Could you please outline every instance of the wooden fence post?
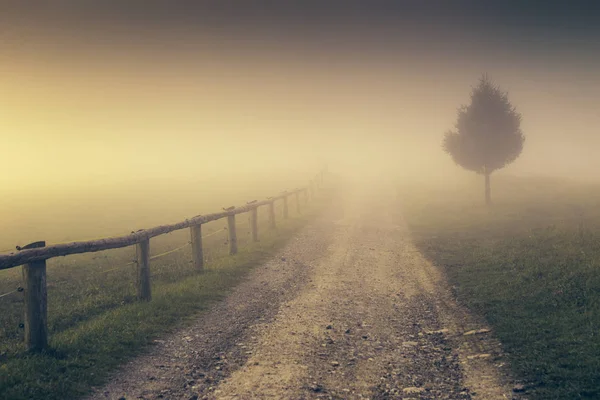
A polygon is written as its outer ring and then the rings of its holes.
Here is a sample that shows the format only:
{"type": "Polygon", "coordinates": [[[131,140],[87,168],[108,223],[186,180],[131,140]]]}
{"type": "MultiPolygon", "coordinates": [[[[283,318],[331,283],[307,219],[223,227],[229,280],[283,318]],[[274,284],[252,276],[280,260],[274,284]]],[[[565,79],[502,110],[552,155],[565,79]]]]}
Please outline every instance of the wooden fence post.
{"type": "Polygon", "coordinates": [[[229,243],[229,255],[233,255],[237,253],[237,237],[235,219],[235,214],[229,214],[227,218],[228,218],[229,243]]]}
{"type": "Polygon", "coordinates": [[[276,221],[275,206],[274,204],[275,200],[272,200],[269,204],[269,225],[271,229],[276,229],[276,221]]]}
{"type": "Polygon", "coordinates": [[[150,263],[149,250],[150,239],[144,239],[137,244],[137,296],[139,301],[150,301],[151,299],[150,263]]]}
{"type": "MultiPolygon", "coordinates": [[[[46,260],[42,260],[23,265],[24,291],[24,302],[25,316],[24,320],[25,336],[25,344],[28,350],[33,351],[39,351],[47,348],[48,342],[47,313],[47,295],[46,272],[46,260]]],[[[22,249],[45,247],[45,241],[39,241],[23,247],[22,249]]]]}
{"type": "Polygon", "coordinates": [[[251,210],[250,217],[251,233],[253,242],[258,242],[258,207],[256,207],[251,210]]]}
{"type": "Polygon", "coordinates": [[[298,215],[299,214],[301,213],[300,196],[300,192],[297,190],[295,193],[296,207],[298,215]]]}
{"type": "Polygon", "coordinates": [[[201,224],[200,224],[190,226],[191,241],[193,262],[196,269],[201,272],[203,271],[204,261],[203,255],[202,238],[202,233],[201,224]]]}
{"type": "Polygon", "coordinates": [[[287,219],[289,214],[288,213],[288,198],[286,193],[283,197],[283,218],[286,219],[287,219]]]}

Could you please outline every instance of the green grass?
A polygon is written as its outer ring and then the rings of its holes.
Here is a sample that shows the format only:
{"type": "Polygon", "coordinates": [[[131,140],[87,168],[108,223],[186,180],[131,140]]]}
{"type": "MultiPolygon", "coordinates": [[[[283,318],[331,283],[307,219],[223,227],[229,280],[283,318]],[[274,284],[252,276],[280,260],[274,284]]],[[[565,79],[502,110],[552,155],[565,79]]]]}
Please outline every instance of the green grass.
{"type": "Polygon", "coordinates": [[[443,268],[460,301],[488,320],[507,352],[516,376],[528,383],[528,399],[600,399],[600,187],[556,180],[499,178],[492,181],[495,205],[489,210],[482,206],[483,194],[482,182],[455,188],[404,187],[401,196],[406,217],[417,245],[428,258],[443,268]]]}
{"type": "MultiPolygon", "coordinates": [[[[134,256],[131,248],[70,257],[50,261],[48,270],[50,350],[41,354],[28,354],[22,346],[22,332],[17,326],[22,317],[22,295],[3,297],[0,330],[0,399],[30,399],[34,398],[55,399],[75,398],[85,394],[92,386],[101,385],[114,368],[134,356],[155,338],[190,322],[212,303],[223,298],[229,290],[242,280],[251,269],[268,258],[322,209],[328,199],[322,198],[311,203],[301,216],[294,214],[295,206],[290,208],[290,219],[284,222],[280,218],[276,233],[266,228],[266,209],[259,213],[260,243],[251,243],[245,217],[237,218],[238,235],[240,250],[236,256],[227,256],[226,231],[209,237],[204,240],[205,256],[208,262],[204,273],[200,274],[193,269],[189,247],[151,262],[153,301],[139,304],[135,299],[133,267],[127,266],[106,272],[116,266],[127,263],[134,256]]],[[[151,254],[158,254],[187,242],[189,232],[185,230],[151,241],[151,254]]],[[[0,294],[19,284],[20,271],[13,269],[0,274],[0,294]]],[[[221,229],[225,222],[219,221],[206,225],[203,234],[221,229]]]]}

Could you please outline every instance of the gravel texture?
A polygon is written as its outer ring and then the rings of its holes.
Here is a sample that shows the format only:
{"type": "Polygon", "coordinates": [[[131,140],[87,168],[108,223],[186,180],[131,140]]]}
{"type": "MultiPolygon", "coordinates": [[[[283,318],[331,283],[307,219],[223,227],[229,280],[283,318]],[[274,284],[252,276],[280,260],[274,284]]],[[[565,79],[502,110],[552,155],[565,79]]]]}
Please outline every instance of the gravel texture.
{"type": "Polygon", "coordinates": [[[456,304],[441,273],[417,251],[394,200],[379,190],[347,192],[335,202],[336,206],[308,225],[274,258],[257,269],[224,300],[199,316],[195,324],[161,340],[145,354],[125,365],[106,387],[97,389],[89,399],[244,399],[261,398],[284,399],[505,399],[519,398],[500,348],[492,333],[481,321],[456,304]]]}

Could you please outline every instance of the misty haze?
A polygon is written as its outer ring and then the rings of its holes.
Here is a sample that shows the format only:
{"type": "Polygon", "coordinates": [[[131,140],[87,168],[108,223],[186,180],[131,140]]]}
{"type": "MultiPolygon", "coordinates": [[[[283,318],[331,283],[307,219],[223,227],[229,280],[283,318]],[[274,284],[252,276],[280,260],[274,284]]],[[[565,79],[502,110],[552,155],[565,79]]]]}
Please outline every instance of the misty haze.
{"type": "Polygon", "coordinates": [[[600,399],[600,273],[600,147],[598,101],[600,94],[600,6],[579,1],[540,5],[518,2],[439,1],[301,2],[262,6],[240,2],[129,1],[69,2],[36,5],[0,3],[0,244],[0,399],[600,399]]]}

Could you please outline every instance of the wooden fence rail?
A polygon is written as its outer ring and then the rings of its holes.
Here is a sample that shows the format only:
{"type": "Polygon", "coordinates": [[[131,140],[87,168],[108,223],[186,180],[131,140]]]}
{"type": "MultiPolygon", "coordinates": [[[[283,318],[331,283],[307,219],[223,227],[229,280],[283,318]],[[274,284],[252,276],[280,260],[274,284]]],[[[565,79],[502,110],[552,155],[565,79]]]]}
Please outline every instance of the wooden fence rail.
{"type": "MultiPolygon", "coordinates": [[[[178,223],[140,230],[124,236],[103,239],[46,246],[45,242],[35,242],[23,247],[17,247],[17,252],[0,255],[0,270],[23,266],[25,308],[25,345],[29,350],[36,351],[45,349],[48,344],[47,309],[46,259],[82,253],[87,253],[132,246],[136,246],[137,263],[136,284],[138,301],[151,301],[150,254],[150,239],[154,237],[175,231],[190,228],[193,264],[200,273],[204,267],[201,228],[203,224],[225,218],[228,220],[229,254],[236,254],[238,249],[235,216],[250,211],[250,224],[253,243],[258,241],[258,208],[265,205],[269,207],[269,228],[276,229],[274,201],[283,200],[283,218],[288,219],[288,196],[296,195],[297,212],[300,212],[299,195],[303,192],[307,202],[309,187],[283,193],[263,201],[254,201],[240,207],[230,207],[221,212],[197,216],[178,223]]],[[[310,194],[313,199],[315,191],[312,179],[310,185],[310,194]]],[[[315,178],[322,181],[323,177],[322,172],[315,178]]]]}

